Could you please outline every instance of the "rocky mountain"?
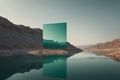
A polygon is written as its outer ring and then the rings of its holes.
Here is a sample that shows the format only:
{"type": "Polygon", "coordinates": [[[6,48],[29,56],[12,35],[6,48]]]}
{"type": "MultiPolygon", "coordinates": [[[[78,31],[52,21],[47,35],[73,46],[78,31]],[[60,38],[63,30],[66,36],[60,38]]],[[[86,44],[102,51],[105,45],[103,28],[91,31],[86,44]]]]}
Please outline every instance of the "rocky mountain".
{"type": "Polygon", "coordinates": [[[68,42],[67,43],[68,47],[67,45],[67,50],[72,53],[76,52],[80,52],[83,51],[83,50],[76,47],[68,42]]]}
{"type": "MultiPolygon", "coordinates": [[[[31,28],[28,26],[21,25],[17,25],[11,22],[7,19],[3,17],[0,17],[0,50],[9,50],[24,49],[33,49],[35,48],[42,49],[42,30],[38,28],[31,28]]],[[[68,46],[69,50],[73,50],[73,49],[77,51],[83,51],[75,47],[69,43],[68,42],[68,46]]]]}
{"type": "Polygon", "coordinates": [[[0,50],[13,49],[19,49],[34,48],[41,48],[42,46],[42,30],[40,29],[31,29],[30,27],[22,25],[16,25],[11,22],[5,18],[1,17],[0,18],[0,50]]]}
{"type": "Polygon", "coordinates": [[[102,49],[107,49],[120,48],[120,39],[113,39],[115,40],[105,42],[103,43],[99,43],[91,47],[102,49]]]}
{"type": "Polygon", "coordinates": [[[112,58],[118,61],[120,61],[120,38],[116,39],[114,39],[114,40],[103,43],[100,43],[93,46],[87,49],[89,50],[97,52],[100,54],[103,54],[112,58]]]}

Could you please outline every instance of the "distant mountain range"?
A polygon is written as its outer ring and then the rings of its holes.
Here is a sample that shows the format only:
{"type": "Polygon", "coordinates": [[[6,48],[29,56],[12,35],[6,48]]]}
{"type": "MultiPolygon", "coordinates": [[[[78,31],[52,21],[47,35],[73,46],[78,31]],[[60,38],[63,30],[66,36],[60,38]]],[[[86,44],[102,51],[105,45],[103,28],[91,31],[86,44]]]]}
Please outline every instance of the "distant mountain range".
{"type": "MultiPolygon", "coordinates": [[[[0,50],[9,50],[24,49],[35,49],[33,48],[37,49],[35,48],[40,49],[42,49],[42,44],[43,40],[42,33],[43,31],[41,29],[37,28],[31,28],[28,26],[21,25],[17,25],[13,23],[7,19],[3,17],[0,16],[0,50]]],[[[67,49],[69,49],[69,51],[74,50],[78,51],[82,51],[83,50],[79,49],[72,45],[68,42],[67,45],[67,49]]]]}
{"type": "Polygon", "coordinates": [[[96,48],[103,49],[107,49],[120,48],[120,39],[113,39],[115,40],[105,42],[103,43],[99,43],[95,45],[91,46],[91,48],[96,48]]]}
{"type": "Polygon", "coordinates": [[[89,44],[91,45],[83,45],[77,46],[77,48],[84,49],[89,48],[93,46],[93,44],[89,44]]]}
{"type": "Polygon", "coordinates": [[[120,38],[116,39],[113,39],[115,40],[105,42],[103,43],[99,43],[88,48],[87,50],[91,50],[92,51],[100,53],[98,54],[103,54],[112,58],[116,60],[120,61],[120,38]]]}

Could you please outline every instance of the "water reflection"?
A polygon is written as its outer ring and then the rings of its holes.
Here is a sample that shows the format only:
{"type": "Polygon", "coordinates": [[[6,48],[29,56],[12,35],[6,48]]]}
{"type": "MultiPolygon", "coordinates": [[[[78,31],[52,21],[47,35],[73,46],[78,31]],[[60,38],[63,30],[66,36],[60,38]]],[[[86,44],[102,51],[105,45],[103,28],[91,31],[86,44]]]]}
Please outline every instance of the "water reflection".
{"type": "Polygon", "coordinates": [[[0,80],[41,80],[39,79],[46,80],[52,80],[56,79],[55,80],[60,78],[65,79],[66,77],[67,69],[66,69],[67,67],[66,56],[43,56],[45,57],[41,56],[37,56],[29,55],[25,54],[25,55],[14,56],[4,57],[0,57],[0,80]]]}
{"type": "Polygon", "coordinates": [[[94,54],[90,52],[85,52],[84,50],[84,52],[76,54],[68,58],[67,57],[59,56],[47,56],[43,57],[39,56],[22,56],[12,57],[0,58],[0,80],[120,80],[120,74],[119,76],[120,70],[120,62],[115,61],[108,57],[104,56],[99,56],[94,54]]]}
{"type": "Polygon", "coordinates": [[[35,56],[27,55],[24,55],[20,56],[16,56],[4,57],[0,57],[0,80],[4,80],[10,77],[14,74],[19,73],[23,73],[28,72],[32,69],[40,69],[42,66],[42,57],[40,56],[35,56]]]}
{"type": "Polygon", "coordinates": [[[102,56],[95,55],[94,53],[86,51],[83,52],[79,54],[74,55],[69,58],[68,59],[67,65],[68,67],[67,74],[68,72],[67,76],[68,74],[67,80],[120,80],[120,74],[119,76],[120,70],[120,63],[115,61],[108,57],[104,56],[100,55],[102,56]]]}
{"type": "Polygon", "coordinates": [[[66,57],[56,56],[45,56],[43,59],[43,76],[53,77],[62,78],[66,78],[66,76],[67,70],[66,72],[67,68],[67,64],[66,57]]]}

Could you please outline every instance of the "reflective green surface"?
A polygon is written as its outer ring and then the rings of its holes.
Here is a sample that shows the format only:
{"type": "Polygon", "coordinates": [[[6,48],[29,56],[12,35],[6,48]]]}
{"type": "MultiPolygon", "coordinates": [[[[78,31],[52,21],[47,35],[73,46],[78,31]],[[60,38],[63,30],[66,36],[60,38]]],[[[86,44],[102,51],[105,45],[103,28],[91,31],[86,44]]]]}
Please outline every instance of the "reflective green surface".
{"type": "Polygon", "coordinates": [[[54,23],[52,24],[44,24],[43,27],[43,48],[52,49],[66,49],[67,45],[66,41],[67,43],[67,24],[65,23],[54,23]]]}
{"type": "Polygon", "coordinates": [[[43,76],[55,77],[60,78],[66,78],[67,72],[66,74],[67,70],[67,62],[66,57],[52,56],[46,56],[48,57],[44,57],[43,62],[43,76]]]}

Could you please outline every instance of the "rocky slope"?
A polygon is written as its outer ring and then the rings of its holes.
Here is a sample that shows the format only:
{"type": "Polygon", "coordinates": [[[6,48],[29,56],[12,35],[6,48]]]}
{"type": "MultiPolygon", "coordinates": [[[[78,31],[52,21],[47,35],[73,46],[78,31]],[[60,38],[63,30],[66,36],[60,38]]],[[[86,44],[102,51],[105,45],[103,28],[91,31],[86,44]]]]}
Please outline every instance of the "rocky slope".
{"type": "Polygon", "coordinates": [[[71,53],[74,53],[84,51],[76,47],[68,42],[67,43],[67,51],[71,53]]]}
{"type": "Polygon", "coordinates": [[[1,17],[0,18],[0,50],[4,50],[15,49],[20,49],[35,48],[41,48],[42,46],[42,30],[40,29],[31,29],[30,27],[22,25],[16,25],[11,22],[5,18],[1,17]]]}
{"type": "MultiPolygon", "coordinates": [[[[7,19],[3,17],[0,17],[0,50],[19,50],[23,49],[21,50],[26,49],[40,49],[38,50],[42,49],[42,30],[38,28],[34,29],[29,27],[30,26],[18,25],[14,24],[7,19]]],[[[78,52],[82,51],[82,50],[75,47],[69,43],[68,44],[68,51],[74,52],[78,52]]]]}
{"type": "Polygon", "coordinates": [[[116,60],[120,61],[120,39],[113,39],[115,40],[103,43],[97,44],[92,47],[91,47],[87,49],[98,53],[99,54],[103,54],[112,58],[116,60]]]}

